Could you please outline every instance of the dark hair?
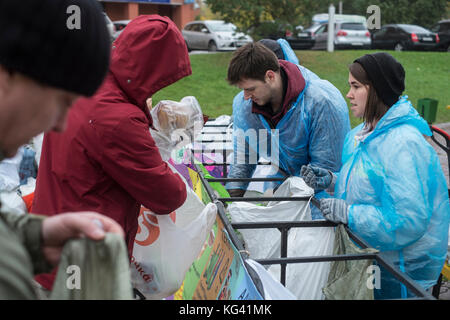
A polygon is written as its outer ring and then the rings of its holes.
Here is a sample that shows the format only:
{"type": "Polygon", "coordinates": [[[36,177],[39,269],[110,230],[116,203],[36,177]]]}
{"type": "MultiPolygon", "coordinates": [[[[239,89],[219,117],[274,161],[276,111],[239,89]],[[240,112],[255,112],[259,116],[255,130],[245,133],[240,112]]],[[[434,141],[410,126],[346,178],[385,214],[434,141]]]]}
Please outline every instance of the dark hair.
{"type": "Polygon", "coordinates": [[[279,43],[276,41],[272,39],[262,39],[257,42],[262,44],[274,52],[278,59],[286,60],[285,56],[281,47],[279,43]]]}
{"type": "Polygon", "coordinates": [[[380,98],[377,94],[375,89],[372,83],[369,79],[367,74],[363,67],[359,63],[355,62],[349,66],[349,70],[352,75],[356,80],[365,85],[369,85],[367,99],[363,117],[363,119],[367,126],[369,126],[369,130],[373,130],[373,123],[380,120],[389,108],[380,98]]]}
{"type": "Polygon", "coordinates": [[[243,79],[255,79],[263,81],[265,80],[266,71],[271,70],[277,72],[281,69],[277,57],[272,51],[262,44],[257,42],[255,43],[250,43],[236,50],[232,57],[228,69],[227,80],[232,86],[243,79]]]}

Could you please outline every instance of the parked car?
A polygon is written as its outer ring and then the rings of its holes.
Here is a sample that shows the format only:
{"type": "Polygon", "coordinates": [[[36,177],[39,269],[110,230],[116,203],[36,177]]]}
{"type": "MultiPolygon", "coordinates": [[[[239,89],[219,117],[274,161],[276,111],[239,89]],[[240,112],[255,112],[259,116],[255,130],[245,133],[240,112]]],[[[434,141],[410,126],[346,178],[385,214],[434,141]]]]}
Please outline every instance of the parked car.
{"type": "Polygon", "coordinates": [[[304,32],[309,32],[311,34],[311,38],[314,39],[315,39],[315,34],[319,27],[320,29],[321,25],[322,24],[316,24],[312,25],[304,30],[304,32]]]}
{"type": "Polygon", "coordinates": [[[313,33],[306,29],[306,31],[303,27],[299,26],[298,25],[295,29],[294,33],[286,35],[286,39],[290,45],[293,49],[310,49],[314,46],[314,42],[313,33]]]}
{"type": "MultiPolygon", "coordinates": [[[[349,14],[334,14],[335,23],[336,22],[358,22],[366,24],[367,20],[365,16],[349,14]]],[[[327,13],[323,13],[319,14],[315,14],[312,18],[313,25],[327,23],[329,19],[329,14],[327,13]]]]}
{"type": "Polygon", "coordinates": [[[439,38],[439,44],[437,45],[437,49],[439,50],[446,51],[450,51],[450,19],[446,19],[448,20],[444,20],[440,21],[430,29],[432,32],[437,33],[437,34],[439,38]]]}
{"type": "Polygon", "coordinates": [[[296,26],[294,27],[287,23],[282,22],[274,20],[270,21],[265,21],[260,24],[257,28],[252,29],[253,34],[256,34],[258,38],[263,38],[276,40],[281,39],[285,39],[289,43],[292,48],[296,50],[301,49],[311,49],[314,44],[314,42],[311,36],[311,33],[307,31],[301,26],[296,26]]]}
{"type": "MultiPolygon", "coordinates": [[[[356,48],[371,48],[371,40],[370,33],[365,24],[361,22],[353,22],[337,21],[334,26],[334,45],[335,49],[356,48]]],[[[315,44],[313,49],[326,49],[328,41],[328,23],[322,23],[315,32],[315,44]]]]}
{"type": "Polygon", "coordinates": [[[114,39],[118,39],[117,38],[123,30],[131,20],[119,20],[117,21],[113,21],[114,26],[116,31],[115,31],[114,35],[114,39]]]}
{"type": "Polygon", "coordinates": [[[387,49],[399,51],[408,50],[436,50],[440,40],[438,35],[429,30],[417,25],[401,24],[389,24],[381,27],[381,29],[373,33],[371,37],[372,39],[372,49],[387,49]]]}
{"type": "Polygon", "coordinates": [[[208,50],[208,51],[227,50],[233,50],[246,44],[254,41],[250,36],[238,31],[236,26],[231,23],[227,23],[221,20],[207,20],[205,21],[196,21],[188,23],[183,29],[182,33],[189,51],[193,49],[208,50]]]}
{"type": "Polygon", "coordinates": [[[110,35],[111,42],[112,40],[113,42],[114,38],[115,28],[111,20],[105,12],[103,12],[107,28],[110,35]]]}

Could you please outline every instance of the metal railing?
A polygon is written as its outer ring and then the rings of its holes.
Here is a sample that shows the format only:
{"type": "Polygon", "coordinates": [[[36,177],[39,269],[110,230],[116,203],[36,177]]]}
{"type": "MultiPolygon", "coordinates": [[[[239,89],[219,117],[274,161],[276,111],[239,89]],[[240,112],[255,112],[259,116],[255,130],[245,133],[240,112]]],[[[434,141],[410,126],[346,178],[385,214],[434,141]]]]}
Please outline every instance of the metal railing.
{"type": "MultiPolygon", "coordinates": [[[[227,217],[225,209],[225,205],[229,202],[243,201],[248,202],[281,201],[311,201],[312,204],[318,207],[319,203],[317,199],[308,197],[239,197],[221,198],[216,196],[209,182],[218,182],[222,183],[234,181],[282,181],[288,178],[286,174],[284,178],[205,178],[203,172],[196,163],[194,154],[191,154],[191,160],[211,201],[217,205],[218,209],[218,213],[230,238],[234,245],[239,251],[244,261],[249,257],[249,253],[245,250],[244,245],[237,235],[235,230],[244,229],[271,229],[275,228],[280,231],[281,243],[280,258],[262,259],[256,259],[254,260],[263,265],[268,265],[279,264],[281,268],[280,277],[280,281],[284,286],[286,283],[286,269],[288,264],[295,263],[328,262],[334,261],[357,260],[369,259],[374,260],[410,290],[416,297],[410,299],[435,299],[430,293],[425,290],[415,281],[388,261],[382,257],[380,253],[371,253],[351,254],[318,256],[298,257],[288,257],[288,236],[289,230],[293,228],[330,227],[337,227],[336,223],[324,220],[302,221],[255,222],[235,223],[231,223],[227,217]]],[[[346,226],[344,226],[350,238],[363,249],[371,247],[366,242],[355,234],[346,226]]],[[[216,165],[227,166],[225,155],[224,162],[216,165]]],[[[215,165],[214,163],[204,163],[209,166],[215,165]]],[[[192,150],[195,152],[203,152],[203,150],[192,150]]],[[[270,163],[261,163],[265,165],[270,165],[270,163]]]]}

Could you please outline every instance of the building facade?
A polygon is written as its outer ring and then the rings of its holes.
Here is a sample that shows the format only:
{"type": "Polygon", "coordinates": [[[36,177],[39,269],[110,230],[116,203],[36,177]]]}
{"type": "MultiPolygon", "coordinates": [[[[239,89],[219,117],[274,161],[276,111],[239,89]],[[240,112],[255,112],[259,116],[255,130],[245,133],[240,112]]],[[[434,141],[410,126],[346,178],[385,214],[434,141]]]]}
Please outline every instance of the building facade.
{"type": "Polygon", "coordinates": [[[142,0],[126,1],[114,0],[116,1],[108,0],[99,0],[105,11],[112,21],[123,20],[131,20],[140,15],[157,14],[168,17],[173,20],[180,30],[183,28],[186,23],[194,20],[200,13],[200,8],[195,2],[195,0],[142,0]]]}

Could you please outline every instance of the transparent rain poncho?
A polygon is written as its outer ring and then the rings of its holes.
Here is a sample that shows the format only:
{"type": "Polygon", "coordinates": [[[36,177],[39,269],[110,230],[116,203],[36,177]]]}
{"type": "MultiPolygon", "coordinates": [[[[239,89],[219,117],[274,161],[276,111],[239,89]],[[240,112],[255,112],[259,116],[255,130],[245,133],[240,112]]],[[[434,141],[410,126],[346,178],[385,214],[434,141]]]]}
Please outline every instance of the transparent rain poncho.
{"type": "MultiPolygon", "coordinates": [[[[381,251],[386,258],[426,289],[435,284],[443,266],[447,251],[447,243],[450,215],[450,209],[447,186],[437,154],[422,135],[432,135],[428,124],[422,119],[405,96],[392,106],[377,124],[373,132],[361,141],[358,137],[364,125],[362,124],[352,130],[346,138],[343,153],[343,165],[335,186],[335,197],[344,199],[350,205],[348,215],[350,229],[369,243],[372,247],[381,251]]],[[[390,273],[385,272],[381,269],[381,289],[374,291],[376,298],[404,298],[408,296],[405,286],[400,284],[390,273]]]]}
{"type": "Polygon", "coordinates": [[[288,42],[284,39],[278,39],[277,41],[279,44],[283,52],[285,58],[284,60],[291,62],[298,65],[299,64],[299,60],[298,59],[288,42]]]}
{"type": "MultiPolygon", "coordinates": [[[[242,91],[233,100],[233,134],[234,156],[230,169],[229,178],[250,178],[255,170],[257,162],[260,156],[271,161],[273,165],[277,166],[283,170],[289,175],[300,176],[301,165],[309,164],[335,171],[339,171],[341,164],[341,156],[344,139],[350,128],[347,104],[338,89],[329,82],[321,79],[312,72],[302,66],[298,66],[306,82],[306,86],[288,111],[273,130],[264,117],[251,111],[252,100],[245,100],[242,91]]],[[[248,183],[242,182],[230,182],[226,184],[226,189],[241,189],[246,190],[248,183]]],[[[282,182],[265,183],[265,189],[274,188],[282,182]]],[[[327,197],[327,193],[323,191],[316,194],[318,198],[327,197]]],[[[313,218],[321,217],[320,212],[314,211],[313,218]]],[[[282,176],[280,172],[271,176],[282,176]]]]}

